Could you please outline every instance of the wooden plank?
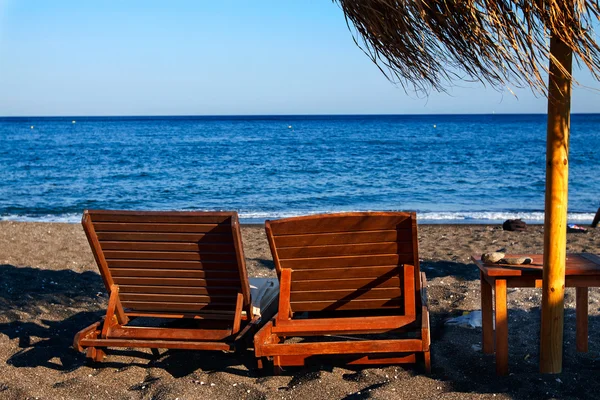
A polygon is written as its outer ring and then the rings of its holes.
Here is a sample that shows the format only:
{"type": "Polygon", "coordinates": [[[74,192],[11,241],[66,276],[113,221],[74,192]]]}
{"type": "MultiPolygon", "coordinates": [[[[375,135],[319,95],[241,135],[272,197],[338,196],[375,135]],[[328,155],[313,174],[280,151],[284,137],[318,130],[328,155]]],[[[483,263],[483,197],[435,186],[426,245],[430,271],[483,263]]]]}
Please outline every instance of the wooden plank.
{"type": "Polygon", "coordinates": [[[246,261],[243,248],[240,226],[237,213],[234,213],[232,220],[232,226],[233,242],[235,249],[236,258],[240,282],[240,287],[243,298],[242,308],[250,315],[252,314],[251,301],[251,295],[248,274],[246,268],[246,261]]]}
{"type": "Polygon", "coordinates": [[[123,327],[119,328],[113,328],[110,333],[110,339],[142,339],[165,340],[203,341],[223,340],[229,337],[232,333],[231,329],[194,329],[172,328],[133,327],[123,327]]]}
{"type": "Polygon", "coordinates": [[[576,290],[576,348],[578,352],[588,352],[588,287],[582,287],[584,288],[577,287],[576,290]]]}
{"type": "Polygon", "coordinates": [[[405,339],[401,340],[376,340],[354,341],[311,343],[275,344],[262,344],[262,352],[265,356],[288,355],[319,354],[345,354],[368,353],[412,352],[421,351],[422,347],[421,340],[415,339],[405,339]]]}
{"type": "Polygon", "coordinates": [[[231,253],[204,253],[182,252],[142,251],[129,251],[105,250],[104,255],[107,260],[116,259],[122,260],[126,259],[143,260],[176,260],[199,261],[224,261],[237,262],[235,254],[231,253]]]}
{"type": "Polygon", "coordinates": [[[281,268],[290,268],[294,270],[298,270],[320,268],[341,268],[365,266],[397,265],[412,262],[412,255],[407,255],[391,254],[387,255],[353,256],[325,257],[317,258],[294,259],[280,260],[281,268]]]}
{"type": "Polygon", "coordinates": [[[330,290],[372,288],[399,288],[401,283],[400,279],[398,275],[383,279],[380,277],[347,279],[333,279],[293,281],[291,286],[292,292],[307,291],[330,290]]]}
{"type": "Polygon", "coordinates": [[[120,285],[137,285],[164,286],[178,286],[201,287],[205,287],[209,285],[219,286],[217,287],[230,286],[239,288],[239,279],[211,279],[208,281],[204,279],[184,278],[146,277],[114,277],[114,282],[120,285]]]}
{"type": "MultiPolygon", "coordinates": [[[[372,266],[346,268],[341,275],[339,269],[322,268],[322,269],[295,270],[293,274],[294,276],[294,282],[307,280],[330,279],[370,278],[385,278],[392,279],[399,276],[400,272],[400,267],[397,265],[374,265],[372,266]]],[[[379,279],[383,282],[387,279],[379,279]]]]}
{"type": "Polygon", "coordinates": [[[239,277],[235,271],[214,271],[192,270],[178,270],[172,269],[168,270],[158,269],[148,269],[136,268],[132,269],[120,268],[112,268],[111,270],[114,280],[118,277],[146,277],[169,278],[190,278],[205,279],[209,281],[226,280],[234,282],[239,286],[239,277]]]}
{"type": "Polygon", "coordinates": [[[481,294],[480,292],[481,299],[482,321],[482,349],[484,354],[493,354],[494,352],[493,320],[493,311],[492,288],[490,284],[486,280],[482,272],[480,272],[481,288],[481,294]]]}
{"type": "Polygon", "coordinates": [[[345,244],[376,243],[383,242],[394,242],[399,240],[404,241],[405,238],[410,238],[411,231],[408,229],[393,230],[346,232],[319,234],[288,235],[275,237],[274,241],[277,247],[280,248],[303,246],[338,245],[345,244]]]}
{"type": "Polygon", "coordinates": [[[497,279],[495,282],[495,312],[496,334],[496,370],[498,375],[508,375],[508,326],[507,309],[506,286],[506,281],[502,279],[497,279]]]}
{"type": "Polygon", "coordinates": [[[239,332],[241,325],[241,319],[242,311],[244,303],[244,297],[242,293],[240,292],[241,293],[237,293],[236,300],[236,304],[235,308],[233,326],[231,330],[231,334],[235,334],[239,332]]]}
{"type": "Polygon", "coordinates": [[[112,212],[109,210],[104,210],[101,212],[93,210],[88,211],[94,223],[105,222],[132,223],[151,223],[155,224],[160,223],[211,224],[222,224],[226,225],[231,224],[232,213],[219,215],[214,213],[194,213],[175,211],[177,212],[135,212],[129,213],[121,212],[112,212]]]}
{"type": "Polygon", "coordinates": [[[201,244],[197,243],[173,242],[141,242],[119,241],[100,241],[101,246],[104,251],[110,250],[133,251],[155,251],[196,252],[219,253],[228,253],[235,254],[235,248],[232,242],[223,244],[219,243],[205,243],[201,244]]]}
{"type": "Polygon", "coordinates": [[[118,268],[131,268],[154,269],[163,269],[161,270],[178,269],[203,270],[208,271],[238,271],[237,263],[231,262],[209,261],[197,262],[199,261],[188,261],[184,260],[180,261],[174,260],[147,260],[125,259],[107,260],[107,264],[111,269],[118,268]]]}
{"type": "Polygon", "coordinates": [[[336,300],[342,300],[346,299],[351,300],[357,299],[361,300],[368,299],[389,299],[401,297],[401,291],[399,287],[392,288],[376,289],[362,289],[340,290],[321,290],[315,289],[312,291],[292,291],[290,298],[292,302],[336,300]]]}
{"type": "MultiPolygon", "coordinates": [[[[112,285],[111,287],[109,299],[105,316],[103,324],[102,323],[101,337],[105,338],[109,330],[117,321],[114,320],[117,304],[119,300],[119,285],[112,285]]],[[[121,323],[126,323],[124,322],[118,321],[121,323]]]]}
{"type": "MultiPolygon", "coordinates": [[[[344,365],[386,365],[393,364],[416,363],[416,357],[415,353],[401,353],[379,353],[377,354],[355,354],[343,356],[344,355],[328,355],[328,359],[332,359],[336,366],[339,362],[344,365]]],[[[304,355],[293,355],[277,356],[280,366],[305,366],[307,362],[311,364],[315,362],[315,355],[309,354],[304,355]]]]}
{"type": "Polygon", "coordinates": [[[235,286],[231,286],[215,287],[211,286],[207,287],[197,287],[175,286],[160,286],[138,285],[120,285],[120,294],[131,293],[145,293],[168,294],[202,295],[216,295],[227,294],[233,296],[240,290],[235,286]]]}
{"type": "Polygon", "coordinates": [[[98,223],[94,223],[95,230],[99,232],[103,231],[118,232],[154,232],[177,233],[220,233],[231,232],[231,226],[223,224],[168,224],[142,223],[129,223],[107,222],[102,222],[98,223]]]}
{"type": "Polygon", "coordinates": [[[207,303],[196,303],[154,302],[140,301],[142,302],[134,301],[122,301],[123,307],[132,309],[133,310],[152,311],[157,312],[165,311],[192,312],[202,312],[208,310],[226,310],[235,311],[235,303],[219,303],[215,302],[207,303]]]}
{"type": "Polygon", "coordinates": [[[104,284],[108,293],[114,282],[110,273],[109,267],[103,254],[102,249],[99,243],[98,238],[90,217],[87,211],[84,212],[82,219],[82,225],[90,246],[104,284]]]}
{"type": "Polygon", "coordinates": [[[350,300],[352,301],[336,300],[320,301],[290,302],[291,308],[294,312],[307,311],[322,311],[345,310],[379,309],[400,308],[403,304],[401,295],[397,297],[389,299],[350,300]]]}
{"type": "Polygon", "coordinates": [[[226,303],[235,303],[237,296],[235,295],[187,295],[183,294],[179,295],[169,294],[139,293],[121,293],[119,296],[122,302],[136,301],[161,302],[186,303],[209,303],[213,302],[226,303]]]}
{"type": "Polygon", "coordinates": [[[208,321],[212,322],[219,321],[232,321],[233,319],[234,311],[221,311],[217,312],[206,310],[206,311],[190,313],[177,313],[155,312],[131,311],[127,312],[127,316],[132,317],[164,318],[167,319],[192,319],[202,321],[208,321]]]}
{"type": "Polygon", "coordinates": [[[82,339],[79,344],[83,347],[116,347],[139,348],[165,348],[178,349],[201,350],[213,350],[232,351],[232,345],[224,342],[199,342],[179,341],[157,340],[143,340],[121,339],[82,339]]]}
{"type": "Polygon", "coordinates": [[[163,233],[133,232],[117,232],[108,231],[104,232],[97,232],[97,237],[102,241],[127,241],[150,242],[161,242],[165,241],[170,242],[189,242],[206,244],[211,243],[232,243],[232,235],[229,233],[163,233]]]}
{"type": "Polygon", "coordinates": [[[292,218],[275,221],[270,221],[272,231],[274,236],[325,233],[386,230],[410,228],[410,214],[406,213],[371,213],[356,213],[326,214],[303,217],[292,218]]]}
{"type": "Polygon", "coordinates": [[[280,276],[280,285],[279,304],[277,317],[277,321],[288,320],[292,316],[293,310],[290,305],[290,299],[291,277],[292,271],[288,269],[282,269],[280,276]]]}
{"type": "Polygon", "coordinates": [[[404,274],[402,286],[403,288],[402,290],[404,302],[404,314],[408,316],[416,317],[416,302],[417,292],[415,292],[415,283],[414,266],[406,264],[404,266],[404,274]]]}
{"type": "Polygon", "coordinates": [[[350,256],[355,255],[383,255],[400,253],[403,254],[412,254],[412,242],[388,242],[384,243],[352,244],[339,245],[311,246],[279,248],[278,253],[280,260],[293,259],[302,259],[318,257],[350,256]]]}
{"type": "Polygon", "coordinates": [[[283,336],[323,335],[328,334],[339,334],[343,333],[350,334],[385,332],[397,330],[413,322],[415,318],[404,316],[372,316],[370,317],[325,318],[296,319],[285,321],[278,321],[276,325],[271,328],[273,332],[283,336]]]}

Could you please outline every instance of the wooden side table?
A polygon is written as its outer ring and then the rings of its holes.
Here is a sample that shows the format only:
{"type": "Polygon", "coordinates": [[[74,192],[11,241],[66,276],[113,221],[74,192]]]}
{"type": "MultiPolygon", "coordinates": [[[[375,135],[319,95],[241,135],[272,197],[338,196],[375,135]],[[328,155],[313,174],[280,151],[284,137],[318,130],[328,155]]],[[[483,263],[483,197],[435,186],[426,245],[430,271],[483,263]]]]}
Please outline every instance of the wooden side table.
{"type": "MultiPolygon", "coordinates": [[[[493,354],[495,345],[497,374],[502,375],[508,374],[508,348],[507,287],[530,287],[541,288],[543,272],[543,255],[537,254],[524,254],[522,255],[507,255],[507,257],[529,257],[533,258],[533,263],[528,265],[515,266],[499,264],[484,264],[479,255],[471,257],[480,270],[481,291],[482,327],[483,333],[482,346],[484,354],[493,354]],[[495,317],[496,336],[494,344],[493,317],[493,304],[496,310],[495,317]]],[[[587,352],[588,348],[588,287],[600,287],[600,257],[587,253],[567,254],[565,273],[565,287],[576,287],[576,351],[587,352]]]]}

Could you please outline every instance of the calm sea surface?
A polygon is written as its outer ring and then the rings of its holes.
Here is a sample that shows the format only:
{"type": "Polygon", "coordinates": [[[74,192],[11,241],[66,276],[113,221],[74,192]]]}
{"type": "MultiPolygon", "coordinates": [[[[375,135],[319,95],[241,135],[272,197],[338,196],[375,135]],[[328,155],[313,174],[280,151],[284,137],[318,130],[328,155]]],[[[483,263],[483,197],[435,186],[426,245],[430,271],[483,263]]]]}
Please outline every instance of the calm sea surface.
{"type": "MultiPolygon", "coordinates": [[[[168,210],[237,210],[246,222],[310,213],[361,210],[417,210],[421,222],[494,222],[517,216],[532,222],[542,222],[544,204],[546,119],[544,115],[428,115],[424,116],[297,116],[227,117],[0,118],[0,219],[27,220],[78,221],[84,208],[168,210]]],[[[572,115],[571,129],[569,213],[571,222],[589,222],[600,205],[600,114],[572,115]]]]}

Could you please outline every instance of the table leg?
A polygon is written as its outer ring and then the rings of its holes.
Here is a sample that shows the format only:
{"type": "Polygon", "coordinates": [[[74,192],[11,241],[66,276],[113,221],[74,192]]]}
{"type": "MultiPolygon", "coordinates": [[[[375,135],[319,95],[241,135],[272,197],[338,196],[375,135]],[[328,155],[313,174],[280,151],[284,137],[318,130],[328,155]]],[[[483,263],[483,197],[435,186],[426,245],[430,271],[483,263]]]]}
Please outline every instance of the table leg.
{"type": "Polygon", "coordinates": [[[576,290],[576,348],[578,352],[588,352],[588,287],[577,287],[576,290]]]}
{"type": "Polygon", "coordinates": [[[508,329],[507,310],[506,279],[496,279],[495,284],[495,317],[496,339],[496,370],[498,375],[508,375],[508,329]]]}
{"type": "Polygon", "coordinates": [[[483,272],[480,272],[481,288],[481,300],[482,322],[482,349],[484,354],[492,354],[494,351],[493,324],[493,311],[492,288],[485,278],[483,272]]]}

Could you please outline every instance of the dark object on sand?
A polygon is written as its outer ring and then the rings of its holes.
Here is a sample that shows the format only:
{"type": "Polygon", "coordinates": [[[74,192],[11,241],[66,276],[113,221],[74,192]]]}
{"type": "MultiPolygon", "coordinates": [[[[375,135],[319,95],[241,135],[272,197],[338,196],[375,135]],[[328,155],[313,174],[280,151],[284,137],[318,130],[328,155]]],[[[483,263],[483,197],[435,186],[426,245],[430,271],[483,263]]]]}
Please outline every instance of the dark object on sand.
{"type": "Polygon", "coordinates": [[[430,356],[429,315],[425,290],[425,275],[420,273],[416,219],[416,213],[386,212],[363,212],[306,216],[266,222],[266,231],[280,284],[279,313],[255,335],[255,352],[261,366],[263,358],[272,359],[277,374],[283,366],[302,366],[326,356],[346,361],[351,364],[386,364],[415,363],[418,356],[424,363],[426,372],[430,371],[430,356]],[[299,343],[286,340],[293,337],[312,337],[299,343]]]}
{"type": "Polygon", "coordinates": [[[520,219],[509,219],[503,223],[503,229],[507,231],[526,231],[527,227],[526,223],[520,219]]]}
{"type": "Polygon", "coordinates": [[[599,207],[591,225],[592,228],[596,228],[598,224],[600,221],[600,207],[599,207]]]}
{"type": "Polygon", "coordinates": [[[240,339],[256,330],[261,319],[253,314],[237,212],[150,212],[85,210],[82,223],[105,285],[110,296],[105,318],[77,333],[73,346],[80,351],[86,350],[87,357],[98,362],[103,360],[107,347],[162,348],[233,351],[240,339]],[[145,323],[136,324],[139,319],[145,323]]]}
{"type": "Polygon", "coordinates": [[[586,228],[576,225],[572,224],[568,224],[567,227],[567,233],[586,233],[588,232],[586,228]]]}

